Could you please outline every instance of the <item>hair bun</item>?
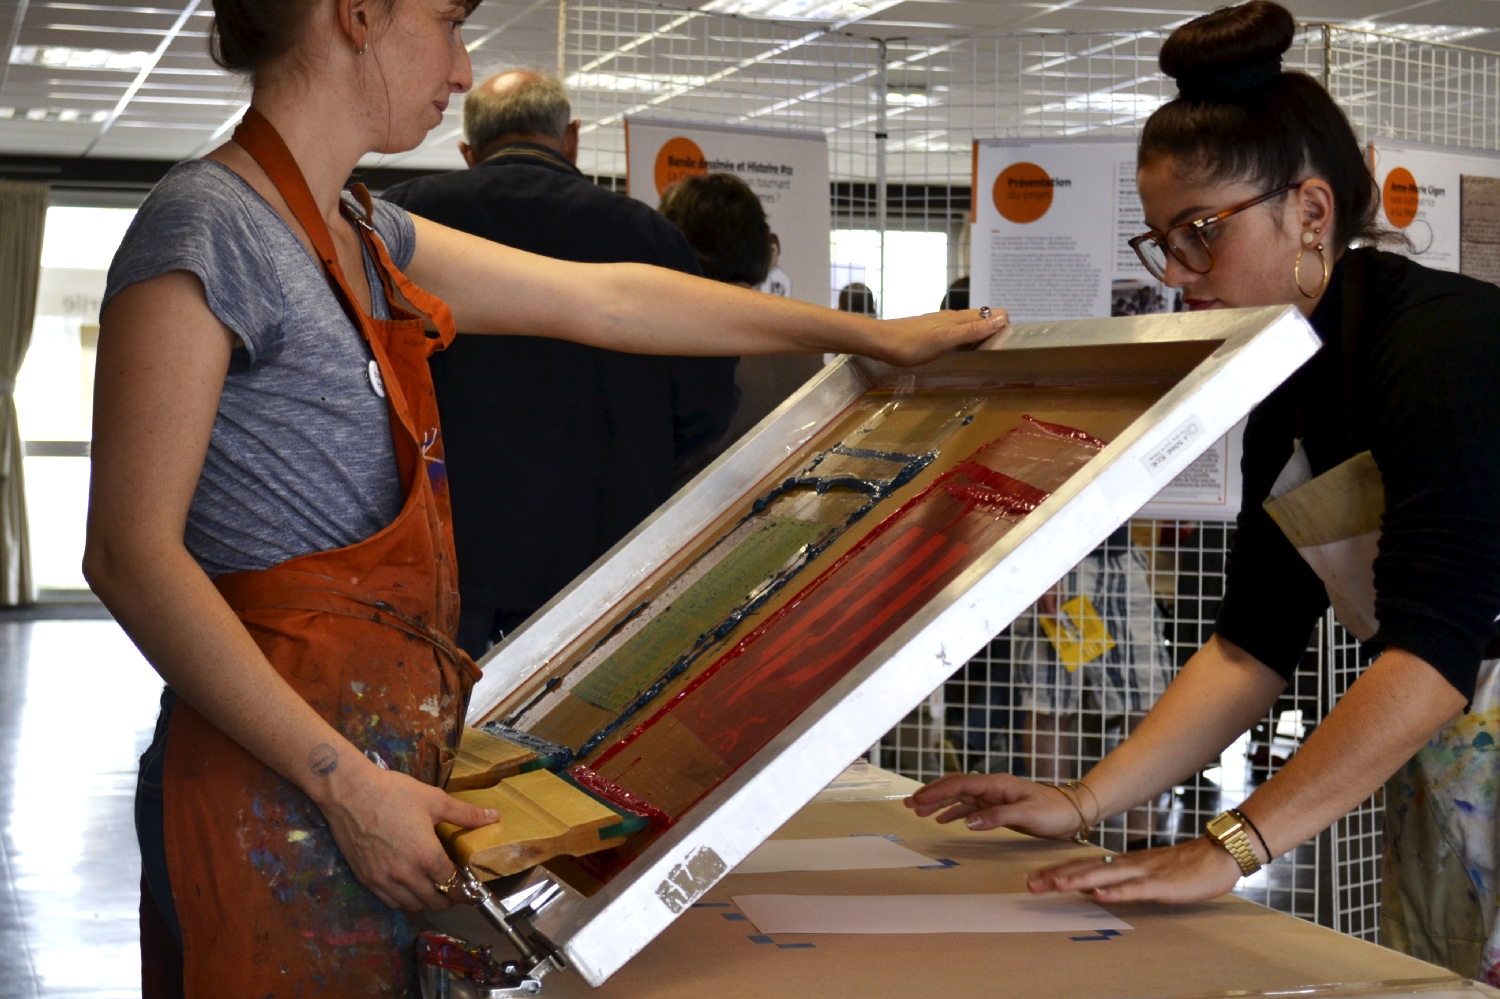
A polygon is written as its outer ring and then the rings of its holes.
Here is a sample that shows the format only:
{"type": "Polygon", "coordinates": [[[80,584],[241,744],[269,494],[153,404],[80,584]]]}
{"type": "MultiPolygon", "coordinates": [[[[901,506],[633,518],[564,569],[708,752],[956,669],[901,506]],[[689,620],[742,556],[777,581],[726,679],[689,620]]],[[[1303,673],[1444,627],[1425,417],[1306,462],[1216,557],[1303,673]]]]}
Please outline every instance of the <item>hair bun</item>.
{"type": "Polygon", "coordinates": [[[1252,0],[1239,6],[1223,8],[1193,20],[1175,30],[1161,46],[1158,63],[1164,73],[1175,80],[1181,95],[1190,100],[1225,100],[1280,78],[1282,55],[1291,47],[1296,29],[1294,17],[1286,8],[1270,0],[1252,0]]]}

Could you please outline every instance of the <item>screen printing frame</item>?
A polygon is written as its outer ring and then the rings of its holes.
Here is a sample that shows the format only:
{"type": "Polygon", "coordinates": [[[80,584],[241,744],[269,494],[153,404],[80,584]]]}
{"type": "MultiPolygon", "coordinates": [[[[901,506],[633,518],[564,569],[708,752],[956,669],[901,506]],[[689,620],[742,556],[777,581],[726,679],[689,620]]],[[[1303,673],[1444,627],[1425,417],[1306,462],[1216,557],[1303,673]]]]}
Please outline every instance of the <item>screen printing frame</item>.
{"type": "Polygon", "coordinates": [[[763,483],[766,477],[870,389],[981,389],[1163,384],[1171,387],[1086,465],[764,747],[590,898],[570,891],[535,921],[584,980],[597,987],[639,951],[1022,612],[1313,355],[1322,343],[1296,308],[1266,307],[1123,318],[1018,324],[994,351],[953,353],[918,368],[904,369],[842,355],[693,480],[482,660],[485,675],[473,689],[468,724],[481,724],[509,694],[553,661],[585,630],[614,609],[675,554],[763,483]]]}

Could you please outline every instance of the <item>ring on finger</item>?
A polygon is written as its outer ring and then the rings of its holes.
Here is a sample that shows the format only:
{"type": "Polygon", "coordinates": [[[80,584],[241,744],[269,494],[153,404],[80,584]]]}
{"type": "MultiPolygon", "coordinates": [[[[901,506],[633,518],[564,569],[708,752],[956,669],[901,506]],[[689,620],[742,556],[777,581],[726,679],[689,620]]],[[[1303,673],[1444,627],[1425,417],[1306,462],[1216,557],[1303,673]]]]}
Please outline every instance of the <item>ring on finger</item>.
{"type": "Polygon", "coordinates": [[[450,891],[458,887],[461,879],[461,872],[456,867],[452,874],[445,882],[441,883],[434,882],[433,886],[435,890],[445,895],[450,891]]]}
{"type": "Polygon", "coordinates": [[[1115,855],[1111,854],[1106,854],[1101,857],[1101,863],[1105,865],[1112,865],[1116,859],[1115,855]]]}
{"type": "Polygon", "coordinates": [[[981,319],[987,320],[991,318],[992,312],[991,307],[987,306],[982,306],[978,311],[981,319]]]}

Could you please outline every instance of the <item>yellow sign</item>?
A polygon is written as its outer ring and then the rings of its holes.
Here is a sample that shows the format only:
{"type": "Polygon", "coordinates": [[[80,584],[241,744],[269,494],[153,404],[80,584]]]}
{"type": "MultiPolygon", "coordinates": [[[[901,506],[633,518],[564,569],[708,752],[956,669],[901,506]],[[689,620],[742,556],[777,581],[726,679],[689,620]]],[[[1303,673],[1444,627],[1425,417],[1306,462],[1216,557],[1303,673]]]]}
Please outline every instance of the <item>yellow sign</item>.
{"type": "Polygon", "coordinates": [[[1058,616],[1041,615],[1039,619],[1042,627],[1053,646],[1062,665],[1070,672],[1076,671],[1080,666],[1096,659],[1116,645],[1099,613],[1086,595],[1081,595],[1060,605],[1058,616]]]}

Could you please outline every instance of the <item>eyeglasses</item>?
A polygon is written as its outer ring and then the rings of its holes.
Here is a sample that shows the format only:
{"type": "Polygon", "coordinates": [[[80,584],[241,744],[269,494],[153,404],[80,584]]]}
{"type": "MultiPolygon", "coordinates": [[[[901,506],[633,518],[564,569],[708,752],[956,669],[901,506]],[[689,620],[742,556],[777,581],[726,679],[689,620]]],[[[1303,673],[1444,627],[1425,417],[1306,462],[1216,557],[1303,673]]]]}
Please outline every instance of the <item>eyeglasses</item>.
{"type": "Polygon", "coordinates": [[[1127,241],[1142,263],[1157,280],[1165,281],[1169,255],[1195,274],[1207,274],[1214,265],[1213,255],[1204,234],[1207,228],[1231,216],[1297,188],[1298,184],[1290,184],[1207,217],[1178,224],[1161,233],[1154,229],[1127,241]]]}

